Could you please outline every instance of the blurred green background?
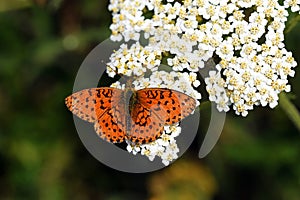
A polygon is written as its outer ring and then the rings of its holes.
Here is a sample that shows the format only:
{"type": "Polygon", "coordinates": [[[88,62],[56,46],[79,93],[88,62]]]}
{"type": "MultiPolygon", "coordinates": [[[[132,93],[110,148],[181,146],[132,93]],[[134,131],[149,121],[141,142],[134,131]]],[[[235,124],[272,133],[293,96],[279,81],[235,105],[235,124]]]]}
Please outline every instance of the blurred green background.
{"type": "MultiPolygon", "coordinates": [[[[171,199],[228,200],[236,199],[251,200],[300,200],[300,133],[279,106],[272,110],[267,108],[257,108],[245,118],[235,116],[232,112],[227,115],[226,124],[221,137],[213,151],[204,159],[198,159],[197,154],[208,124],[210,115],[207,108],[201,109],[201,122],[198,136],[189,150],[171,166],[157,172],[142,174],[129,174],[110,169],[92,157],[83,146],[76,132],[71,114],[64,105],[64,98],[70,94],[78,68],[88,53],[99,43],[109,37],[110,33],[111,14],[107,10],[108,1],[54,0],[50,1],[42,0],[29,1],[23,0],[0,0],[0,199],[103,199],[107,200],[136,199],[167,200],[171,199]]],[[[300,24],[296,24],[286,36],[286,47],[293,52],[297,61],[300,62],[300,24]]],[[[300,109],[300,70],[298,66],[295,78],[290,79],[293,91],[292,102],[300,109]]]]}

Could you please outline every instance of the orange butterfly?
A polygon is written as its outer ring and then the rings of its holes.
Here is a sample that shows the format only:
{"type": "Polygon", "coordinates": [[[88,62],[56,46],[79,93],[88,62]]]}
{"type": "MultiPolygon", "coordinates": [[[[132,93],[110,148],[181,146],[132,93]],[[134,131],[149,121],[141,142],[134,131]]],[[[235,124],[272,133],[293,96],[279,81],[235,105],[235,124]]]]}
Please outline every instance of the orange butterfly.
{"type": "Polygon", "coordinates": [[[122,142],[126,139],[138,144],[148,143],[157,139],[161,134],[164,128],[164,125],[171,125],[178,122],[192,113],[195,108],[196,103],[195,99],[183,93],[174,90],[162,88],[147,88],[135,91],[133,90],[123,90],[115,88],[106,87],[85,89],[68,96],[65,100],[66,105],[71,112],[83,120],[93,123],[95,130],[100,137],[112,143],[118,143],[122,142]]]}

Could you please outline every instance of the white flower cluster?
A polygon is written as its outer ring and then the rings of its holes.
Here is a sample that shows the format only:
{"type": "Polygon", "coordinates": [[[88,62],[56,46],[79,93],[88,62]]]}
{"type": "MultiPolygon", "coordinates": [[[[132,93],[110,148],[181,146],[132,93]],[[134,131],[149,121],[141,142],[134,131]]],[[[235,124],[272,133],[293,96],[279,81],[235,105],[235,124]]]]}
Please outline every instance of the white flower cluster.
{"type": "Polygon", "coordinates": [[[273,0],[261,1],[255,1],[247,1],[247,3],[241,1],[236,5],[240,10],[234,11],[233,15],[228,17],[228,19],[233,29],[231,35],[224,39],[216,49],[216,54],[220,57],[221,61],[216,66],[216,71],[211,71],[209,75],[205,80],[210,101],[213,101],[217,103],[218,110],[227,112],[232,104],[236,114],[246,116],[249,110],[253,110],[254,106],[268,106],[273,109],[278,103],[278,96],[281,91],[290,92],[290,85],[288,85],[288,76],[293,77],[295,73],[293,69],[297,64],[294,59],[291,52],[286,51],[284,44],[284,35],[283,33],[287,19],[288,13],[285,6],[281,6],[278,2],[273,0]],[[247,8],[251,8],[252,13],[247,16],[242,11],[247,8]]]}
{"type": "MultiPolygon", "coordinates": [[[[196,79],[196,74],[192,73],[195,76],[191,76],[187,73],[170,72],[170,73],[163,71],[156,71],[151,74],[149,78],[140,77],[132,82],[135,90],[146,88],[167,88],[176,90],[184,93],[198,100],[197,102],[197,106],[200,104],[201,94],[192,87],[192,85],[197,85],[201,83],[196,79]]],[[[181,133],[181,128],[178,123],[168,126],[164,126],[164,130],[161,136],[156,140],[148,144],[137,145],[132,143],[131,141],[127,141],[127,151],[134,154],[140,153],[148,157],[151,162],[157,156],[161,158],[164,165],[169,165],[170,162],[178,157],[177,154],[179,151],[175,138],[181,133]]],[[[117,81],[110,86],[113,87],[121,89],[124,89],[125,85],[117,81]]]]}
{"type": "MultiPolygon", "coordinates": [[[[267,106],[274,108],[278,103],[278,94],[282,91],[289,92],[288,77],[293,77],[296,63],[291,53],[285,49],[283,32],[288,15],[287,9],[297,13],[300,9],[300,0],[284,0],[282,4],[275,0],[126,0],[110,0],[109,10],[112,12],[111,41],[131,41],[131,45],[124,44],[110,56],[110,61],[107,65],[107,72],[111,78],[118,74],[141,77],[133,82],[136,90],[149,87],[164,87],[181,91],[200,101],[201,95],[192,87],[198,87],[200,83],[196,73],[205,74],[208,67],[205,63],[213,57],[220,61],[203,77],[206,84],[206,89],[209,95],[209,100],[216,103],[219,111],[229,111],[232,107],[236,114],[244,116],[256,106],[267,106]],[[158,71],[163,59],[173,72],[158,71]],[[149,78],[143,77],[148,72],[152,72],[149,78]],[[142,45],[140,41],[146,39],[147,43],[142,45]]],[[[160,157],[165,165],[177,157],[178,149],[175,138],[182,131],[178,125],[166,126],[161,138],[149,144],[134,146],[128,142],[127,150],[135,154],[139,152],[152,160],[156,156],[160,157]]],[[[121,87],[117,81],[112,87],[121,87]]]]}
{"type": "Polygon", "coordinates": [[[144,155],[148,157],[150,161],[153,161],[156,155],[162,159],[162,163],[166,166],[170,164],[170,162],[178,158],[177,154],[179,151],[175,138],[179,135],[181,131],[181,127],[179,126],[165,126],[164,128],[164,132],[160,137],[160,138],[148,144],[143,144],[139,146],[135,146],[129,143],[128,141],[127,151],[136,155],[137,153],[141,153],[141,155],[144,155]]]}
{"type": "Polygon", "coordinates": [[[110,58],[110,62],[107,65],[107,72],[110,77],[114,77],[117,74],[122,74],[128,76],[128,77],[133,76],[142,76],[146,71],[148,69],[152,71],[156,71],[161,63],[161,56],[162,52],[157,50],[155,51],[150,47],[143,47],[138,42],[128,47],[128,44],[122,44],[119,49],[112,54],[110,58]]]}
{"type": "Polygon", "coordinates": [[[123,51],[117,51],[111,58],[118,58],[108,65],[112,68],[109,72],[113,75],[116,68],[121,72],[125,70],[125,74],[140,74],[147,68],[155,72],[162,56],[166,52],[173,56],[167,56],[167,63],[175,71],[201,72],[205,66],[205,62],[214,55],[220,61],[205,80],[210,101],[215,101],[220,111],[228,111],[232,107],[238,115],[246,116],[250,110],[259,105],[273,107],[278,104],[278,94],[282,91],[289,92],[288,77],[294,76],[296,63],[291,53],[285,49],[283,32],[288,15],[287,9],[297,13],[300,9],[300,0],[284,0],[282,4],[275,0],[176,0],[111,0],[109,8],[113,16],[113,22],[110,28],[112,32],[111,39],[117,41],[123,40],[127,41],[132,40],[138,42],[130,48],[130,56],[122,61],[123,51]],[[141,37],[148,39],[149,43],[142,49],[138,44],[141,37]],[[137,52],[141,49],[141,55],[137,52]]]}

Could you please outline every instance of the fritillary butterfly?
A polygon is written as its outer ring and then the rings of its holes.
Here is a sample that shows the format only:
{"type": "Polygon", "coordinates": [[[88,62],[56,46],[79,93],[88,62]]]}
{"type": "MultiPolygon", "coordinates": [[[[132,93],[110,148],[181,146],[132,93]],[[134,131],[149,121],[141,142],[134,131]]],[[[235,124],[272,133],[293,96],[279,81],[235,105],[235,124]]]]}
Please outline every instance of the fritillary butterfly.
{"type": "Polygon", "coordinates": [[[164,125],[171,125],[180,121],[192,113],[195,108],[196,103],[195,99],[181,92],[164,88],[147,88],[135,91],[130,89],[123,90],[109,87],[97,88],[85,89],[68,96],[65,100],[66,105],[71,112],[83,120],[93,123],[96,133],[102,138],[113,143],[119,143],[127,139],[137,144],[149,143],[157,139],[161,134],[164,128],[164,125]]]}

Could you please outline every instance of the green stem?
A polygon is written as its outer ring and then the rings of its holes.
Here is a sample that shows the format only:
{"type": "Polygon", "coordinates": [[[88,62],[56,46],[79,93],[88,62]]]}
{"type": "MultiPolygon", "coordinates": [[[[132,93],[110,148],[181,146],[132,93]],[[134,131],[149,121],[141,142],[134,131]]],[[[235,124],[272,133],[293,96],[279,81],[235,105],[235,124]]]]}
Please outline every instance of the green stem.
{"type": "MultiPolygon", "coordinates": [[[[297,109],[287,96],[285,93],[281,93],[279,97],[279,104],[283,110],[290,119],[294,124],[299,131],[300,131],[300,114],[297,109]]],[[[286,25],[284,32],[285,36],[288,33],[299,23],[300,19],[300,15],[296,15],[298,16],[293,17],[286,25]]]]}
{"type": "Polygon", "coordinates": [[[300,114],[297,109],[292,103],[285,93],[281,93],[280,96],[279,100],[279,104],[284,111],[290,119],[295,125],[300,132],[300,114]]]}
{"type": "Polygon", "coordinates": [[[294,17],[290,20],[289,21],[286,25],[284,32],[285,35],[291,31],[297,24],[298,26],[298,24],[300,20],[300,15],[298,15],[294,17]]]}

